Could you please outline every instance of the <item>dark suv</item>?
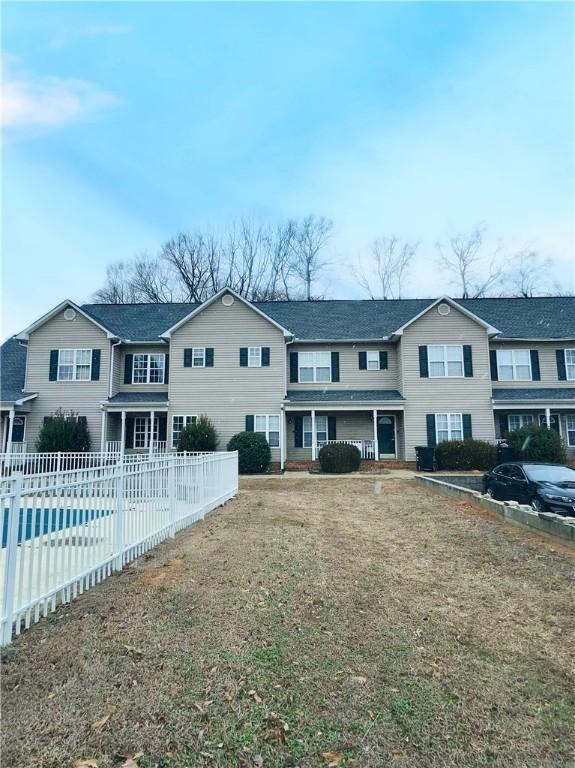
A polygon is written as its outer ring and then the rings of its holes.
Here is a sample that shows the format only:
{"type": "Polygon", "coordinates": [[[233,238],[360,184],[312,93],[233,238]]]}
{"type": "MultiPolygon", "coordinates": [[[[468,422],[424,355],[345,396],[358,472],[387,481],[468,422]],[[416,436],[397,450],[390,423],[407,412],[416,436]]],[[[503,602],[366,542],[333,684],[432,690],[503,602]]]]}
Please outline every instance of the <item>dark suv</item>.
{"type": "Polygon", "coordinates": [[[575,470],[562,465],[527,462],[514,462],[499,465],[484,475],[484,493],[498,500],[512,500],[529,505],[538,512],[547,510],[568,516],[575,516],[575,470]]]}

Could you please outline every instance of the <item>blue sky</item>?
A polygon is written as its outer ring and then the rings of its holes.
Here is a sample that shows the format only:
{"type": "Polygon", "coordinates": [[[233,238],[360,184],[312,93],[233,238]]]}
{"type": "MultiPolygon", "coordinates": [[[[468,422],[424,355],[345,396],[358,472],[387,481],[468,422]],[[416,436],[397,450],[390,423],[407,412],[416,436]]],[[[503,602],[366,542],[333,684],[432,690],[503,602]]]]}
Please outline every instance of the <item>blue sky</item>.
{"type": "Polygon", "coordinates": [[[147,250],[154,253],[165,239],[181,229],[218,228],[241,214],[268,221],[315,212],[335,219],[328,292],[335,297],[362,295],[349,279],[349,270],[376,236],[391,233],[422,241],[409,286],[409,295],[439,294],[443,288],[435,264],[435,240],[486,221],[493,241],[501,237],[510,251],[528,246],[553,259],[553,277],[568,287],[574,280],[573,5],[566,3],[182,3],[10,3],[3,8],[3,80],[6,95],[3,153],[3,337],[18,330],[66,296],[82,302],[102,283],[107,263],[147,250]]]}

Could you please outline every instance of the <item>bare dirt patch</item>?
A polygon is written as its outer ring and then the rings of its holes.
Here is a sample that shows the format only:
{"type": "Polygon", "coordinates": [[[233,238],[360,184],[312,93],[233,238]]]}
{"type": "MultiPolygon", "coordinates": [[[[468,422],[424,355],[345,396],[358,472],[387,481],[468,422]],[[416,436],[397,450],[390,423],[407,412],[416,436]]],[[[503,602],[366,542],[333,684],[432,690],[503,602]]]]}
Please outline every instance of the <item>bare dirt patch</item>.
{"type": "Polygon", "coordinates": [[[136,754],[138,768],[332,766],[414,768],[497,766],[545,768],[573,765],[575,702],[573,561],[536,538],[402,480],[387,478],[320,478],[244,480],[239,498],[25,633],[6,651],[3,673],[3,765],[54,768],[89,759],[99,768],[115,768],[136,754]]]}

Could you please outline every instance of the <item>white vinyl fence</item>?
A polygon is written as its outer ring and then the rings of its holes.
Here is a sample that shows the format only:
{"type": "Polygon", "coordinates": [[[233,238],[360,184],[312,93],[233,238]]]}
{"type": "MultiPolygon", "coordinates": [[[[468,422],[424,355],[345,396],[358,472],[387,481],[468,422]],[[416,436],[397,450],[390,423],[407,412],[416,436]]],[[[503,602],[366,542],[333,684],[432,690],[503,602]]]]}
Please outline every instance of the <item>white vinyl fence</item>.
{"type": "Polygon", "coordinates": [[[9,643],[13,636],[56,609],[57,603],[67,603],[163,540],[174,535],[235,495],[238,487],[237,452],[220,452],[184,456],[180,454],[155,456],[146,460],[102,464],[95,467],[32,475],[13,474],[1,481],[2,535],[0,554],[0,594],[2,598],[0,641],[4,645],[9,643]]]}

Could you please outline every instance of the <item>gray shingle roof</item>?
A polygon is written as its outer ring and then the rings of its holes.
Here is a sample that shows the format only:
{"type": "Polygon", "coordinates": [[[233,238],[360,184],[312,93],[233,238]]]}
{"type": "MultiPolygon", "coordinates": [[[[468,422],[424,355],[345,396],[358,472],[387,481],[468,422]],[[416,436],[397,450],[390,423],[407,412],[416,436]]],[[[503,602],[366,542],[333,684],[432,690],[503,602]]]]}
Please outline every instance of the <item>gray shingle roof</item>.
{"type": "Polygon", "coordinates": [[[562,388],[511,388],[507,389],[499,388],[493,389],[492,395],[494,400],[499,401],[508,401],[537,400],[541,401],[548,400],[575,400],[575,386],[562,388]]]}
{"type": "MultiPolygon", "coordinates": [[[[321,339],[338,340],[378,339],[390,335],[431,304],[434,299],[406,299],[402,300],[343,300],[276,302],[255,302],[258,308],[301,340],[321,339]]],[[[457,302],[500,331],[503,337],[510,338],[554,339],[565,338],[575,339],[575,297],[542,297],[538,298],[492,299],[462,299],[457,302]]],[[[167,330],[195,309],[197,304],[181,303],[177,304],[128,304],[124,305],[88,304],[82,306],[83,310],[112,332],[124,339],[135,341],[155,341],[167,330]]]]}
{"type": "Polygon", "coordinates": [[[109,403],[114,404],[135,404],[158,403],[168,402],[168,391],[165,392],[138,392],[118,393],[108,400],[109,403]]]}
{"type": "Polygon", "coordinates": [[[9,338],[0,348],[0,400],[3,402],[13,402],[34,393],[24,393],[22,390],[25,381],[26,359],[27,351],[26,346],[21,344],[16,338],[9,338]]]}
{"type": "Polygon", "coordinates": [[[359,390],[343,389],[335,390],[330,389],[326,390],[288,390],[286,400],[290,402],[347,402],[351,403],[360,402],[387,401],[403,401],[401,394],[396,390],[359,390]]]}

